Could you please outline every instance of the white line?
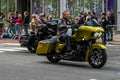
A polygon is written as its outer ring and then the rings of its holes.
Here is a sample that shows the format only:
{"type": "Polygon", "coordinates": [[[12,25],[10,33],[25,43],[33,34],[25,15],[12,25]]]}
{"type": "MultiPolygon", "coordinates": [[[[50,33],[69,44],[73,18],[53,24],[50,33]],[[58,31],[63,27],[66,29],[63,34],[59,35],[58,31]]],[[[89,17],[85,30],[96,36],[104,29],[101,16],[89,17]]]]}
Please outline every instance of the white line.
{"type": "Polygon", "coordinates": [[[96,79],[89,79],[92,80],[98,80],[96,79]]]}
{"type": "Polygon", "coordinates": [[[0,49],[2,51],[19,51],[21,50],[9,49],[0,49]]]}
{"type": "Polygon", "coordinates": [[[13,46],[11,50],[11,48],[7,49],[9,48],[4,49],[6,48],[0,48],[0,52],[5,51],[16,51],[27,50],[27,48],[14,48],[13,46]]]}
{"type": "Polygon", "coordinates": [[[120,46],[120,45],[108,45],[110,44],[106,45],[107,46],[120,46]]]}
{"type": "Polygon", "coordinates": [[[12,49],[24,50],[28,49],[25,47],[21,47],[15,48],[17,47],[12,47],[12,49]]]}

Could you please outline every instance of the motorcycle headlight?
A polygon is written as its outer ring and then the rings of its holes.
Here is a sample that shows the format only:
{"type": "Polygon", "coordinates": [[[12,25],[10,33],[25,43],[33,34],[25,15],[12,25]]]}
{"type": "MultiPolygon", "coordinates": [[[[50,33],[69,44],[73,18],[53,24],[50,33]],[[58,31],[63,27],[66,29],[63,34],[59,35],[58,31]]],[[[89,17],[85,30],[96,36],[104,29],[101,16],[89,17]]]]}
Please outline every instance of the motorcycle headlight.
{"type": "Polygon", "coordinates": [[[93,34],[94,35],[92,36],[97,38],[102,36],[102,33],[100,32],[96,32],[93,34]]]}

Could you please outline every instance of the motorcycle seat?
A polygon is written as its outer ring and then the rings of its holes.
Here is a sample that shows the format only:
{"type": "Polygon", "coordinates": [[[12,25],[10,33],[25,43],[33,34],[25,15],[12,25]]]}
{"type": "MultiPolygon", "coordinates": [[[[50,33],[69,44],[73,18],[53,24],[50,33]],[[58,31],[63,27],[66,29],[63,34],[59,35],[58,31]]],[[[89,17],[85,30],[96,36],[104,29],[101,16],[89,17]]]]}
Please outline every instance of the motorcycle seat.
{"type": "Polygon", "coordinates": [[[40,41],[40,43],[45,43],[56,44],[57,42],[57,36],[53,36],[52,38],[40,41]]]}

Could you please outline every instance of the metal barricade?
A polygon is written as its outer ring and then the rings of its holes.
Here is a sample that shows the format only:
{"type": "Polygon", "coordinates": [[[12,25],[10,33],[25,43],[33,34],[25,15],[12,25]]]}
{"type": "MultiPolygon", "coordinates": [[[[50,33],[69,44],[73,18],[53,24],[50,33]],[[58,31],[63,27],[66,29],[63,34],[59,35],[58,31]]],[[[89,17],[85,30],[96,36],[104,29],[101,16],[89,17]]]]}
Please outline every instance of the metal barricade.
{"type": "Polygon", "coordinates": [[[107,25],[107,29],[106,38],[108,41],[115,40],[119,40],[118,33],[119,35],[120,31],[118,29],[120,25],[107,25]],[[117,36],[117,37],[116,38],[116,36],[117,36]]]}
{"type": "Polygon", "coordinates": [[[113,34],[116,34],[118,32],[118,28],[120,25],[107,25],[109,31],[111,27],[113,30],[113,34]]]}

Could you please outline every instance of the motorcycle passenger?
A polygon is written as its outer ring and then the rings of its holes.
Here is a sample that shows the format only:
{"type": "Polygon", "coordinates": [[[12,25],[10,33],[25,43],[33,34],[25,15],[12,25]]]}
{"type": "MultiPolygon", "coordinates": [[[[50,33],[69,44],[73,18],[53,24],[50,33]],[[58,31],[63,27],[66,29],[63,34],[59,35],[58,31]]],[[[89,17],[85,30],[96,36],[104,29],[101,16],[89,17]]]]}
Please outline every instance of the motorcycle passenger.
{"type": "Polygon", "coordinates": [[[30,22],[30,26],[33,32],[35,32],[37,23],[37,19],[35,14],[32,14],[31,21],[30,22]]]}
{"type": "Polygon", "coordinates": [[[72,21],[70,19],[70,12],[68,11],[64,11],[62,14],[62,18],[60,19],[60,23],[59,24],[61,25],[59,25],[62,29],[62,27],[60,26],[65,25],[64,27],[65,27],[61,32],[60,30],[60,34],[62,31],[62,34],[66,34],[64,35],[65,37],[65,42],[67,49],[65,55],[69,55],[72,49],[71,48],[71,44],[70,39],[72,35],[72,28],[71,30],[72,21]]]}
{"type": "Polygon", "coordinates": [[[102,36],[102,42],[105,46],[106,44],[106,39],[107,29],[108,21],[106,19],[106,15],[103,11],[103,13],[101,13],[101,22],[100,23],[104,30],[104,32],[102,36]]]}

